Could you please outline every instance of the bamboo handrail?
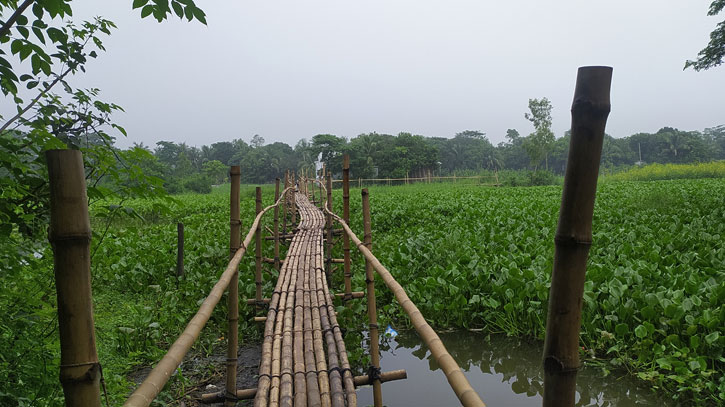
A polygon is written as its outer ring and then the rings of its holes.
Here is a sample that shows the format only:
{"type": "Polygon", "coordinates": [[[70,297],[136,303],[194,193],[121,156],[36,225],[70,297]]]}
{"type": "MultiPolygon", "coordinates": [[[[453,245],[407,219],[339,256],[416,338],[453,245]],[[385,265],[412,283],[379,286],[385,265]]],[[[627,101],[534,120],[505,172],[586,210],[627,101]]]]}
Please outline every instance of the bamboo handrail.
{"type": "MultiPolygon", "coordinates": [[[[463,179],[470,179],[493,178],[498,178],[494,175],[489,176],[460,176],[462,177],[454,176],[444,176],[432,177],[402,178],[376,178],[366,179],[362,178],[358,180],[363,182],[370,181],[376,182],[399,181],[427,180],[432,179],[432,180],[441,179],[454,179],[458,180],[463,179]]],[[[340,179],[333,179],[332,182],[337,184],[344,181],[340,179]]]]}
{"type": "Polygon", "coordinates": [[[390,273],[355,234],[344,220],[325,207],[325,212],[340,223],[346,233],[364,257],[381,277],[386,285],[394,294],[398,302],[408,315],[416,330],[428,347],[438,363],[459,400],[464,407],[485,407],[485,404],[477,393],[472,387],[456,362],[446,349],[439,336],[427,322],[417,307],[410,299],[403,288],[390,273]]]}
{"type": "MultiPolygon", "coordinates": [[[[273,204],[263,209],[256,217],[241,246],[229,263],[227,267],[204,301],[195,315],[168,351],[146,378],[124,403],[124,407],[148,407],[154,399],[160,392],[198,337],[201,331],[210,318],[211,313],[222,297],[238,267],[241,260],[253,238],[263,215],[268,211],[281,203],[281,197],[273,204]]],[[[282,196],[291,188],[290,186],[282,192],[282,196]]]]}

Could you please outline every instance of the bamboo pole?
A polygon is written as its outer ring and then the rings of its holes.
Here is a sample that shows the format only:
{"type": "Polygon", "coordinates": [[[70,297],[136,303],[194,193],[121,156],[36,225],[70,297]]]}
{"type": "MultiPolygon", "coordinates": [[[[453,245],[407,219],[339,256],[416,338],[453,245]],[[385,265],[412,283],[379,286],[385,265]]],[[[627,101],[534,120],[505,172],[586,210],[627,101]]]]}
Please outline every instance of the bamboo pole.
{"type": "MultiPolygon", "coordinates": [[[[274,265],[275,269],[279,272],[281,267],[280,263],[279,250],[279,208],[275,205],[273,221],[274,223],[273,229],[274,233],[274,265]]],[[[275,202],[279,199],[280,191],[280,178],[275,178],[275,202]]]]}
{"type": "Polygon", "coordinates": [[[177,224],[177,254],[176,277],[176,284],[178,289],[179,279],[183,276],[184,272],[184,227],[183,223],[179,222],[177,224]]]}
{"type": "Polygon", "coordinates": [[[571,138],[559,219],[555,240],[555,254],[549,300],[546,336],[544,350],[544,406],[573,406],[575,402],[576,373],[579,367],[579,333],[581,322],[582,301],[587,260],[592,237],[592,220],[603,137],[610,106],[611,67],[580,67],[578,72],[572,108],[571,138]]]}
{"type": "MultiPolygon", "coordinates": [[[[380,359],[378,339],[378,332],[374,274],[372,264],[366,259],[365,264],[367,291],[367,303],[369,323],[370,349],[372,367],[378,373],[380,369],[380,359]]],[[[364,234],[364,242],[365,246],[368,250],[372,250],[371,214],[370,213],[369,195],[367,189],[363,189],[361,193],[362,195],[362,203],[364,234]]],[[[381,385],[380,380],[373,380],[374,407],[383,407],[381,385]]]]}
{"type": "MultiPolygon", "coordinates": [[[[348,235],[343,235],[344,272],[344,277],[345,301],[350,299],[349,295],[352,291],[351,280],[350,248],[350,241],[348,235]]],[[[345,154],[343,158],[343,217],[348,224],[350,217],[349,210],[349,174],[350,160],[349,155],[345,154]]]]}
{"type": "MultiPolygon", "coordinates": [[[[323,209],[323,193],[322,182],[320,182],[319,185],[319,195],[320,199],[319,204],[320,211],[324,210],[323,209]]],[[[321,178],[321,180],[324,180],[324,178],[321,178]]]]}
{"type": "MultiPolygon", "coordinates": [[[[331,277],[332,257],[332,250],[333,244],[332,240],[333,236],[333,225],[332,218],[328,213],[326,217],[327,231],[325,252],[326,256],[326,274],[328,281],[331,277]]],[[[331,176],[332,175],[328,174],[327,179],[327,189],[326,187],[327,200],[326,202],[327,210],[331,212],[333,210],[332,205],[332,181],[331,176]]]]}
{"type": "MultiPolygon", "coordinates": [[[[313,348],[318,375],[317,375],[320,392],[320,398],[321,406],[326,407],[330,407],[332,402],[330,391],[331,387],[326,354],[324,350],[320,306],[318,294],[317,269],[308,268],[310,287],[310,302],[312,322],[313,348]]],[[[317,258],[322,254],[316,253],[313,266],[317,264],[317,258]]],[[[328,173],[328,180],[330,176],[328,173]]]]}
{"type": "MultiPolygon", "coordinates": [[[[379,381],[382,383],[397,380],[407,379],[407,372],[403,369],[390,371],[380,373],[379,381]]],[[[224,400],[224,392],[213,393],[203,394],[201,397],[201,402],[207,404],[216,403],[224,400]]],[[[257,388],[249,388],[247,389],[239,389],[236,391],[237,399],[242,400],[253,399],[257,393],[257,388]]],[[[358,387],[372,384],[372,379],[367,375],[360,375],[353,378],[354,385],[358,387]]]]}
{"type": "MultiPolygon", "coordinates": [[[[238,320],[239,316],[238,307],[238,266],[231,278],[228,288],[228,332],[227,337],[228,343],[226,365],[226,381],[225,406],[232,406],[236,405],[236,391],[238,351],[238,320]]],[[[240,166],[232,166],[230,170],[231,189],[230,190],[230,258],[233,258],[240,246],[241,234],[240,205],[240,187],[241,175],[240,166]]]]}
{"type": "MultiPolygon", "coordinates": [[[[261,221],[257,226],[255,234],[255,297],[256,301],[261,302],[262,298],[262,253],[261,236],[262,232],[261,227],[261,221]]],[[[258,215],[262,210],[262,196],[261,187],[257,186],[255,190],[255,210],[258,215]]]]}
{"type": "MultiPolygon", "coordinates": [[[[293,228],[294,228],[297,222],[296,221],[296,215],[297,217],[296,208],[296,194],[293,192],[291,195],[291,204],[290,208],[291,214],[291,223],[293,228]]],[[[294,187],[297,180],[297,179],[293,170],[291,174],[291,178],[292,186],[294,187]]]]}
{"type": "MultiPolygon", "coordinates": [[[[144,407],[149,405],[158,394],[167,382],[195,341],[198,337],[201,330],[208,321],[214,308],[221,299],[224,292],[230,284],[232,277],[238,269],[239,264],[256,231],[262,216],[269,210],[281,203],[281,199],[273,205],[266,207],[255,219],[241,246],[230,261],[227,267],[204,301],[195,315],[189,322],[186,327],[164,356],[124,404],[128,407],[144,407]]],[[[285,190],[283,194],[289,191],[285,190]]]]}
{"type": "MultiPolygon", "coordinates": [[[[288,196],[289,192],[284,194],[283,217],[282,215],[283,221],[283,226],[282,230],[283,230],[282,234],[285,235],[287,234],[287,224],[288,210],[289,200],[288,196]]],[[[289,180],[289,170],[285,170],[284,188],[286,189],[290,187],[289,180]]]]}
{"type": "Polygon", "coordinates": [[[60,369],[60,378],[65,398],[65,405],[70,407],[91,406],[100,406],[100,392],[101,368],[96,351],[91,286],[90,265],[90,247],[91,231],[88,210],[85,177],[82,154],[76,150],[48,150],[46,156],[50,188],[50,223],[49,238],[54,254],[54,269],[57,295],[59,331],[61,352],[60,369]]]}

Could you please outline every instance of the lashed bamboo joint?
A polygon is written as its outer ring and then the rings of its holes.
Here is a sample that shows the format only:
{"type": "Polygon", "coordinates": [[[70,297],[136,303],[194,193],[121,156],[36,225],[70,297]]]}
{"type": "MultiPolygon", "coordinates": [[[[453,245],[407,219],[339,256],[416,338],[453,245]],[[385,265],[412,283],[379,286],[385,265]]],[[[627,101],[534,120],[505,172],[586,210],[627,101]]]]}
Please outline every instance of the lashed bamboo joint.
{"type": "Polygon", "coordinates": [[[292,198],[298,209],[300,222],[289,248],[287,256],[281,266],[279,278],[269,301],[269,309],[265,323],[258,383],[254,406],[356,406],[355,387],[341,330],[338,324],[333,304],[333,296],[330,292],[324,270],[323,249],[323,231],[326,223],[323,213],[311,203],[304,189],[292,198]]]}

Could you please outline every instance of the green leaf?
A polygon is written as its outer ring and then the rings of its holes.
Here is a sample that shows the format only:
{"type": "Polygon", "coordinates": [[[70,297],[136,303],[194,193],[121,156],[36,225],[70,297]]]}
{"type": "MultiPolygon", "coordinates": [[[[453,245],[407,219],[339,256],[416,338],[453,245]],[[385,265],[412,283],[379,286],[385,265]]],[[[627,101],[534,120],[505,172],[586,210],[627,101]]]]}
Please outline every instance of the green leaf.
{"type": "Polygon", "coordinates": [[[183,7],[180,3],[176,2],[172,2],[172,6],[175,13],[179,18],[183,18],[184,16],[184,11],[183,7]]]}
{"type": "Polygon", "coordinates": [[[150,15],[151,15],[154,10],[154,7],[151,5],[147,5],[143,7],[141,13],[141,18],[144,18],[150,15]]]}
{"type": "Polygon", "coordinates": [[[197,7],[193,7],[192,9],[192,13],[194,17],[195,18],[199,21],[205,25],[207,25],[205,14],[201,9],[197,7]]]}
{"type": "Polygon", "coordinates": [[[719,339],[720,335],[718,331],[715,331],[705,336],[705,341],[706,341],[708,345],[712,345],[713,343],[719,339]]]}
{"type": "Polygon", "coordinates": [[[646,327],[642,325],[638,325],[635,329],[635,335],[639,338],[645,338],[648,334],[647,328],[646,327]]]}
{"type": "Polygon", "coordinates": [[[132,9],[136,9],[145,6],[148,2],[150,0],[134,0],[132,5],[132,9]]]}

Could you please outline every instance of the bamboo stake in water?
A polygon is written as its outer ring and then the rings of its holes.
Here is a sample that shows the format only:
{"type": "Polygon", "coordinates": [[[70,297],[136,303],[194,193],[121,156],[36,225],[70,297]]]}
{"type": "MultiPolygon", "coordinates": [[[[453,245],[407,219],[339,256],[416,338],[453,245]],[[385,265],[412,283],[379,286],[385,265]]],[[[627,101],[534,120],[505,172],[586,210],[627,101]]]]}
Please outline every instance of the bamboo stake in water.
{"type": "MultiPolygon", "coordinates": [[[[225,406],[236,406],[237,359],[238,337],[238,320],[239,316],[238,307],[238,266],[232,277],[228,287],[228,342],[226,366],[226,385],[225,406]]],[[[240,185],[241,175],[240,166],[232,166],[230,172],[231,187],[230,194],[230,258],[233,258],[240,246],[241,234],[240,205],[240,185]]]]}
{"type": "Polygon", "coordinates": [[[88,210],[85,177],[82,155],[78,150],[48,150],[46,154],[50,188],[50,206],[51,212],[49,238],[54,254],[54,264],[58,309],[58,320],[61,352],[60,379],[64,393],[66,406],[100,406],[100,385],[101,373],[96,350],[91,291],[90,260],[90,247],[91,231],[88,210]]]}
{"type": "MultiPolygon", "coordinates": [[[[262,300],[262,253],[261,238],[262,230],[260,221],[257,227],[255,234],[255,278],[256,294],[255,298],[257,304],[260,304],[262,300]]],[[[262,198],[261,187],[256,187],[255,192],[256,196],[255,200],[256,208],[256,214],[259,214],[262,210],[262,198]]]]}
{"type": "MultiPolygon", "coordinates": [[[[380,359],[378,339],[378,332],[374,272],[372,265],[366,258],[365,264],[368,312],[371,361],[373,368],[379,371],[380,367],[380,359]]],[[[364,234],[364,245],[368,250],[372,250],[371,221],[369,198],[368,189],[362,189],[362,203],[364,234]]],[[[382,397],[381,383],[378,379],[373,382],[374,407],[383,407],[382,397]]]]}
{"type": "MultiPolygon", "coordinates": [[[[352,289],[351,284],[351,275],[350,242],[349,237],[343,233],[344,274],[344,284],[345,294],[344,299],[347,300],[351,299],[351,293],[352,289]]],[[[350,213],[349,215],[349,174],[350,160],[349,155],[345,154],[343,158],[343,219],[349,224],[350,213]]]]}
{"type": "MultiPolygon", "coordinates": [[[[280,269],[279,246],[279,208],[275,206],[274,213],[273,221],[274,223],[273,227],[274,237],[274,266],[279,273],[280,269]]],[[[275,202],[279,199],[280,189],[280,178],[275,178],[275,202]]]]}
{"type": "MultiPolygon", "coordinates": [[[[332,240],[333,236],[332,232],[333,228],[332,216],[328,213],[326,217],[327,234],[326,239],[326,245],[325,249],[326,259],[325,263],[326,267],[326,274],[328,281],[331,277],[332,255],[332,250],[333,244],[332,240]]],[[[327,184],[326,191],[327,199],[326,204],[327,210],[331,212],[333,210],[332,205],[332,183],[331,174],[327,174],[327,184]]]]}
{"type": "MultiPolygon", "coordinates": [[[[283,218],[282,222],[283,222],[282,234],[285,235],[287,234],[287,222],[288,210],[289,200],[288,195],[289,197],[289,192],[285,192],[284,196],[283,213],[282,218],[283,218]]],[[[289,180],[289,170],[285,171],[284,188],[286,189],[290,187],[289,180]]]]}
{"type": "Polygon", "coordinates": [[[578,72],[572,111],[571,138],[559,219],[555,240],[555,254],[550,292],[544,355],[544,407],[574,406],[576,377],[579,366],[579,336],[586,266],[592,235],[592,220],[603,137],[610,106],[611,67],[581,67],[578,72]]]}
{"type": "Polygon", "coordinates": [[[184,227],[183,223],[179,222],[177,224],[177,256],[176,279],[177,289],[179,284],[179,279],[183,276],[184,272],[184,227]]]}

